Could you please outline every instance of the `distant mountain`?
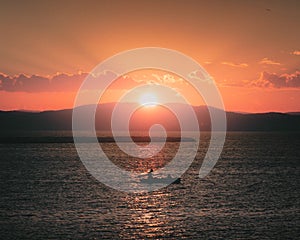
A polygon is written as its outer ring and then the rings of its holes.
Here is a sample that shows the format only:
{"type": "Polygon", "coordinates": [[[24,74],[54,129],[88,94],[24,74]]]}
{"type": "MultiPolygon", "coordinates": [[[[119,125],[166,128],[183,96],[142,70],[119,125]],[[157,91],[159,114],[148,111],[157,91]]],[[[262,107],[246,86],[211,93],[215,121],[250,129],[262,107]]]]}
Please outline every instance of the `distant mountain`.
{"type": "MultiPolygon", "coordinates": [[[[37,112],[11,111],[0,111],[0,131],[5,132],[22,130],[26,131],[43,130],[72,130],[72,109],[65,110],[37,112]]],[[[300,113],[274,113],[276,112],[265,113],[247,114],[231,112],[226,112],[227,120],[227,131],[300,131],[300,113]]],[[[176,131],[180,129],[178,121],[174,115],[164,107],[157,107],[152,109],[150,108],[138,110],[132,117],[130,124],[130,129],[139,131],[144,130],[148,130],[150,126],[156,123],[162,124],[168,131],[176,131]]],[[[111,117],[115,104],[112,103],[98,105],[96,115],[96,130],[103,131],[110,131],[110,125],[111,117]]],[[[208,108],[204,106],[194,106],[193,108],[196,113],[201,131],[209,131],[211,126],[208,108]]],[[[186,105],[174,103],[169,106],[176,108],[182,117],[188,122],[189,120],[186,114],[186,105]]],[[[85,106],[80,109],[82,116],[92,106],[85,106]]],[[[130,103],[123,103],[123,108],[130,108],[130,103]]],[[[222,110],[214,109],[217,112],[222,110]]]]}
{"type": "Polygon", "coordinates": [[[300,115],[300,112],[287,112],[287,114],[292,115],[300,115]]]}

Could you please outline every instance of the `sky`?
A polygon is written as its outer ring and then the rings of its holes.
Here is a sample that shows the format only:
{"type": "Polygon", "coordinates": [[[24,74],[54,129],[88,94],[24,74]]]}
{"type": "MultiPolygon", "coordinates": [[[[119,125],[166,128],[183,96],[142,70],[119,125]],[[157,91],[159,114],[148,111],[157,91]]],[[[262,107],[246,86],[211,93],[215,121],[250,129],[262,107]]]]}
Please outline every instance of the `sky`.
{"type": "MultiPolygon", "coordinates": [[[[2,0],[0,11],[0,110],[50,110],[72,108],[77,90],[89,72],[103,60],[122,51],[143,47],[162,47],[176,50],[191,57],[201,64],[214,79],[223,99],[226,110],[244,112],[267,112],[272,111],[283,112],[300,111],[300,1],[294,0],[280,1],[276,0],[242,1],[223,0],[198,1],[132,1],[26,1],[2,0]]],[[[167,85],[180,90],[183,95],[190,95],[191,89],[182,84],[182,79],[165,72],[149,72],[145,74],[139,73],[144,82],[150,84],[162,82],[162,79],[167,79],[167,85]],[[176,81],[169,81],[172,77],[176,81]]],[[[129,74],[120,79],[110,90],[102,102],[111,102],[131,87],[131,83],[141,82],[141,78],[129,74]]],[[[202,105],[201,97],[190,99],[193,105],[202,105]]],[[[152,99],[156,93],[150,93],[152,99]]]]}

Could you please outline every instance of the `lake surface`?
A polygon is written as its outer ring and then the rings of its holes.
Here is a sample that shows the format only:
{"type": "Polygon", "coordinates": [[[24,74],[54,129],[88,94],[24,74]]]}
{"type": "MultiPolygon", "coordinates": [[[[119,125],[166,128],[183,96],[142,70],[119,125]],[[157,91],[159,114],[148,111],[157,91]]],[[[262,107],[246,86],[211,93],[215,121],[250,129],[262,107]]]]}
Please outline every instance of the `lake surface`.
{"type": "MultiPolygon", "coordinates": [[[[228,133],[224,149],[220,159],[210,174],[204,179],[198,179],[198,172],[207,149],[209,136],[204,134],[195,160],[187,172],[183,175],[181,184],[173,184],[154,192],[148,193],[131,194],[114,190],[95,180],[85,169],[78,156],[73,143],[59,141],[59,136],[65,136],[65,133],[56,134],[57,142],[6,143],[0,143],[1,198],[0,203],[0,239],[143,239],[147,238],[194,239],[299,239],[300,211],[300,133],[233,133],[228,133]]],[[[141,160],[126,157],[118,149],[113,142],[101,143],[103,148],[115,164],[128,170],[144,172],[151,167],[158,168],[171,160],[178,146],[177,142],[169,142],[156,158],[141,160]]]]}

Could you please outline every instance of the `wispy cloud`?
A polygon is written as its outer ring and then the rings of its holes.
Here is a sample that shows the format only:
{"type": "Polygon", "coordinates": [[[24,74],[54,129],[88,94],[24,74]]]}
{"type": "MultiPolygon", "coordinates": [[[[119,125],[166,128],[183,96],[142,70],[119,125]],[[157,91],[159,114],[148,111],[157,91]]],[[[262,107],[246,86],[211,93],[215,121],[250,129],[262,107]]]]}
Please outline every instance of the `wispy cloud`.
{"type": "Polygon", "coordinates": [[[201,70],[198,70],[191,72],[187,75],[192,79],[197,79],[195,80],[200,81],[206,83],[213,84],[214,82],[214,81],[211,76],[210,76],[206,74],[202,71],[201,70]]]}
{"type": "Polygon", "coordinates": [[[133,76],[131,76],[132,80],[138,83],[147,84],[164,84],[168,85],[169,84],[180,83],[185,83],[185,82],[182,78],[166,73],[168,74],[151,73],[147,73],[141,77],[133,76]]]}
{"type": "Polygon", "coordinates": [[[257,81],[252,81],[250,85],[253,86],[260,87],[264,87],[283,88],[300,88],[300,72],[296,71],[295,73],[291,74],[283,74],[279,75],[275,73],[262,72],[260,77],[257,81]]]}
{"type": "Polygon", "coordinates": [[[173,75],[169,74],[165,74],[161,75],[157,74],[152,74],[152,78],[153,76],[158,82],[168,84],[168,83],[183,82],[183,79],[174,77],[173,75]]]}
{"type": "Polygon", "coordinates": [[[225,61],[220,64],[226,65],[231,67],[244,68],[248,67],[248,64],[244,63],[236,64],[232,62],[227,62],[225,61]]]}
{"type": "Polygon", "coordinates": [[[259,64],[268,65],[281,65],[281,63],[271,60],[267,58],[263,58],[259,63],[259,64]]]}
{"type": "Polygon", "coordinates": [[[291,54],[300,56],[300,50],[296,50],[292,52],[291,53],[291,54]]]}

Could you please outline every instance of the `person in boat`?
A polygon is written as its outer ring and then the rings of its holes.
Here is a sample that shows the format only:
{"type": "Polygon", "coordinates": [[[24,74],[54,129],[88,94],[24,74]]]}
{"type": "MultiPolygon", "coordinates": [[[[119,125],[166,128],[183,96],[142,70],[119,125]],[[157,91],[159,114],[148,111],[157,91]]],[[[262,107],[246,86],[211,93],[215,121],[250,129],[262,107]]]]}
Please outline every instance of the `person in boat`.
{"type": "Polygon", "coordinates": [[[150,169],[150,170],[147,175],[148,177],[148,179],[153,179],[153,174],[152,176],[153,169],[150,169]]]}

